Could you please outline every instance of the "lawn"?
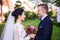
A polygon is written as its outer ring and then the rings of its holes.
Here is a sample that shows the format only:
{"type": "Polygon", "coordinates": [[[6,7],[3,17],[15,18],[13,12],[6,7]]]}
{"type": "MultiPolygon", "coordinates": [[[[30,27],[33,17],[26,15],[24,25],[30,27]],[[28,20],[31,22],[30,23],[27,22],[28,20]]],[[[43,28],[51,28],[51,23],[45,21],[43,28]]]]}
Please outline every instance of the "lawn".
{"type": "MultiPolygon", "coordinates": [[[[58,27],[54,25],[53,29],[52,40],[60,40],[60,27],[58,27]]],[[[38,26],[38,25],[40,21],[38,20],[27,20],[21,23],[25,26],[25,28],[29,25],[35,26],[37,30],[38,26]]],[[[1,35],[4,24],[1,24],[0,27],[0,35],[1,35]]]]}

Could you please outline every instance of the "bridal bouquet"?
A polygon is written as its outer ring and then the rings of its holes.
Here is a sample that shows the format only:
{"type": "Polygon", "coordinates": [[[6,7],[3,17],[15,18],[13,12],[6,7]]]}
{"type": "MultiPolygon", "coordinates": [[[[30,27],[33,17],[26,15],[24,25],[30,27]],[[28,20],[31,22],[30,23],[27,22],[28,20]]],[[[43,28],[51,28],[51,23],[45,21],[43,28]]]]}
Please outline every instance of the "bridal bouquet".
{"type": "Polygon", "coordinates": [[[26,31],[27,33],[27,35],[32,34],[36,34],[36,28],[33,26],[28,26],[26,31]]]}
{"type": "MultiPolygon", "coordinates": [[[[33,26],[28,26],[26,30],[27,34],[27,35],[32,34],[36,34],[36,28],[33,26]]],[[[34,40],[32,37],[30,40],[34,40]]]]}

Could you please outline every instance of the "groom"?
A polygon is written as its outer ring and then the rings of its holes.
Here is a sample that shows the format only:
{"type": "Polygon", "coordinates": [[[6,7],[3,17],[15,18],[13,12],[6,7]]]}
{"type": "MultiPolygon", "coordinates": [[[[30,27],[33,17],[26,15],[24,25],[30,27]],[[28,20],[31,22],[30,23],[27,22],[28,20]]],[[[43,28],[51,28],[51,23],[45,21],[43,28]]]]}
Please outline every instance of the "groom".
{"type": "Polygon", "coordinates": [[[38,14],[40,18],[41,16],[41,21],[38,26],[38,30],[36,35],[34,39],[35,40],[51,40],[51,37],[53,28],[53,24],[51,20],[47,14],[48,12],[48,6],[45,4],[39,4],[38,7],[38,14]]]}

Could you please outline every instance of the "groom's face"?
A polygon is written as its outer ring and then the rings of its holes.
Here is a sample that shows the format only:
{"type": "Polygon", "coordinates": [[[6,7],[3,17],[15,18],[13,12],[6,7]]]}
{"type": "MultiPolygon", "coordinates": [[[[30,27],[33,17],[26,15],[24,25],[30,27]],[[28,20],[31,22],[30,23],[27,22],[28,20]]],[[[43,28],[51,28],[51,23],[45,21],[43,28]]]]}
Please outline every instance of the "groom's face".
{"type": "Polygon", "coordinates": [[[42,6],[39,6],[38,9],[38,16],[42,16],[43,10],[42,11],[42,6]]]}
{"type": "Polygon", "coordinates": [[[38,6],[38,16],[42,17],[46,12],[46,10],[42,7],[44,6],[38,6]]]}

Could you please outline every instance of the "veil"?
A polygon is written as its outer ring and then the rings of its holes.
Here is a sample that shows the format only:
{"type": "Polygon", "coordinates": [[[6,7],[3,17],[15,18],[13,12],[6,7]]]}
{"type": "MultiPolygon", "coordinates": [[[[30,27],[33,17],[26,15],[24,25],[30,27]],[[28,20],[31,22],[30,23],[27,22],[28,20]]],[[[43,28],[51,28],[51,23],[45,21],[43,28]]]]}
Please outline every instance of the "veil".
{"type": "Polygon", "coordinates": [[[13,11],[11,11],[9,15],[5,25],[1,36],[1,40],[13,40],[13,30],[14,22],[15,18],[11,15],[13,11]]]}

